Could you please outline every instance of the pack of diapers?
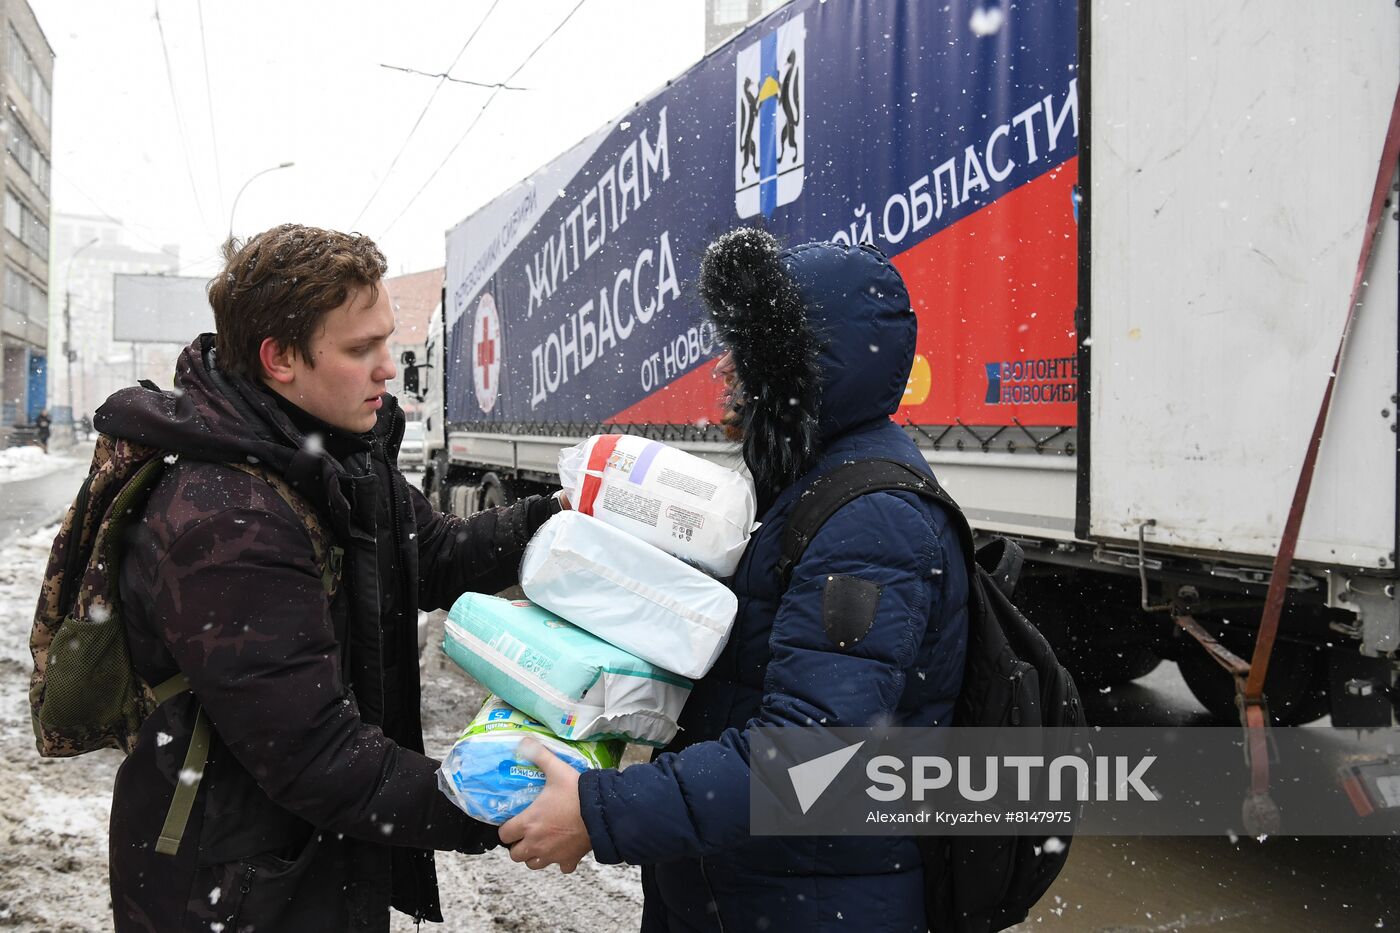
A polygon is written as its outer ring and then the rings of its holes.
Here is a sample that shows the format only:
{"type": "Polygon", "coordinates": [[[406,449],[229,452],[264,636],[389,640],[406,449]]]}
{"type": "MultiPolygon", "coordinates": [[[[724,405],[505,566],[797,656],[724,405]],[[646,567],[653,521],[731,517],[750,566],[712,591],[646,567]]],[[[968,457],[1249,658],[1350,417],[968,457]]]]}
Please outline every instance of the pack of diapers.
{"type": "Polygon", "coordinates": [[[558,463],[561,482],[575,509],[623,530],[719,578],[733,575],[754,525],[756,502],[751,481],[745,475],[659,442],[632,435],[596,435],[581,444],[561,451],[558,463]]]}
{"type": "Polygon", "coordinates": [[[691,683],[573,625],[551,611],[529,602],[468,593],[456,600],[446,622],[443,649],[449,658],[494,694],[548,728],[559,737],[570,741],[620,739],[656,746],[664,745],[676,735],[678,718],[691,689],[691,683]]]}
{"type": "Polygon", "coordinates": [[[624,745],[621,741],[599,742],[569,742],[556,737],[549,729],[495,696],[488,696],[484,705],[445,758],[438,772],[438,786],[454,804],[475,819],[495,825],[504,823],[528,807],[546,784],[544,773],[531,762],[517,754],[518,745],[526,737],[533,738],[578,771],[617,767],[624,745]]]}
{"type": "Polygon", "coordinates": [[[528,598],[604,640],[659,667],[693,679],[703,676],[715,662],[727,639],[737,611],[737,599],[726,586],[676,558],[604,522],[576,511],[564,511],[554,516],[539,529],[526,547],[520,570],[520,582],[528,598]]]}

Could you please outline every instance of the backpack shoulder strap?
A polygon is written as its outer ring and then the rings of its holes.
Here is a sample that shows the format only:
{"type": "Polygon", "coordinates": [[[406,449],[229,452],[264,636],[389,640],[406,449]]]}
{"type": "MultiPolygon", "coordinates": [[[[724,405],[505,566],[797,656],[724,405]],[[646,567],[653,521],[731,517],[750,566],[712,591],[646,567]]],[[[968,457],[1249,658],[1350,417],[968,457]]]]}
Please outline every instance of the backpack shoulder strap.
{"type": "Polygon", "coordinates": [[[885,459],[867,459],[843,464],[817,478],[799,497],[788,517],[783,533],[780,556],[777,566],[780,587],[786,589],[793,570],[817,532],[835,512],[850,502],[866,494],[879,491],[905,491],[919,495],[943,506],[957,529],[970,573],[973,567],[974,553],[971,529],[957,504],[930,476],[904,463],[885,459]]]}
{"type": "MultiPolygon", "coordinates": [[[[157,854],[177,855],[195,801],[202,773],[206,767],[211,739],[211,730],[207,715],[201,706],[196,709],[196,717],[181,773],[195,775],[193,780],[181,780],[175,790],[155,847],[157,854]]],[[[230,462],[226,465],[264,481],[276,491],[303,523],[311,540],[315,564],[321,568],[322,585],[329,597],[333,597],[338,587],[343,550],[335,545],[315,509],[279,475],[263,468],[243,463],[230,462]]],[[[178,674],[152,689],[158,703],[189,689],[188,679],[182,674],[178,674]]]]}
{"type": "MultiPolygon", "coordinates": [[[[50,551],[28,640],[34,662],[29,695],[37,748],[43,756],[80,754],[109,742],[113,747],[126,748],[127,733],[117,734],[122,715],[109,716],[102,728],[92,729],[83,717],[89,711],[79,701],[89,683],[87,662],[105,655],[95,645],[111,646],[118,670],[126,671],[124,632],[115,631],[112,613],[122,530],[133,517],[137,501],[152,487],[163,466],[154,449],[101,434],[95,446],[92,465],[62,523],[50,551]],[[51,680],[50,655],[61,627],[76,611],[82,614],[94,607],[97,616],[90,620],[103,639],[91,639],[85,662],[60,668],[51,680]]],[[[142,687],[124,693],[128,706],[119,701],[108,713],[120,706],[137,721],[144,717],[142,687]]],[[[114,696],[122,695],[126,681],[119,685],[104,678],[114,696]]]]}
{"type": "Polygon", "coordinates": [[[315,564],[321,569],[322,584],[328,596],[335,596],[340,580],[344,549],[335,544],[321,517],[305,496],[295,491],[281,475],[262,467],[245,463],[227,462],[228,466],[262,480],[272,487],[298,517],[306,528],[312,544],[315,564]]]}

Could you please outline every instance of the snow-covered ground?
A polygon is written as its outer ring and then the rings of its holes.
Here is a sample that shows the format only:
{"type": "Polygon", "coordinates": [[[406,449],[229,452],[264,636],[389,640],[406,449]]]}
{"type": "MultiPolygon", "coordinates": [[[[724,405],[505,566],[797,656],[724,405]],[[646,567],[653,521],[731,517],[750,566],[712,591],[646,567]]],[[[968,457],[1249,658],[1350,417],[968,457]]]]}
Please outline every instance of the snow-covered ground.
{"type": "MultiPolygon", "coordinates": [[[[112,928],[107,883],[107,828],[112,784],[122,755],[113,749],[64,760],[40,759],[35,752],[27,699],[31,662],[27,640],[47,553],[57,529],[53,525],[9,539],[0,548],[0,760],[0,928],[33,931],[98,931],[112,928]]],[[[561,875],[556,868],[533,873],[510,861],[504,849],[479,856],[438,853],[438,869],[445,923],[431,929],[454,933],[633,930],[639,925],[641,898],[639,869],[598,865],[589,858],[572,876],[561,875]]],[[[428,645],[423,666],[425,743],[429,753],[442,756],[479,706],[485,692],[448,663],[433,646],[441,643],[441,613],[428,620],[428,645]]],[[[411,920],[395,913],[392,929],[398,933],[415,930],[411,920]]]]}
{"type": "Polygon", "coordinates": [[[79,464],[82,460],[78,457],[46,453],[38,447],[28,446],[0,449],[0,483],[29,479],[48,474],[67,467],[79,464]]]}
{"type": "Polygon", "coordinates": [[[47,554],[57,529],[51,526],[8,540],[0,550],[0,695],[5,699],[0,706],[0,838],[6,842],[0,850],[0,926],[26,930],[80,931],[110,929],[109,902],[106,890],[106,832],[112,782],[121,754],[111,749],[70,760],[40,759],[35,752],[27,696],[32,661],[28,649],[28,636],[47,554]]]}
{"type": "MultiPolygon", "coordinates": [[[[1060,881],[1019,929],[1052,931],[1245,930],[1346,930],[1395,926],[1396,910],[1386,879],[1400,873],[1400,851],[1393,838],[1272,840],[1270,846],[1240,846],[1232,839],[1086,837],[1075,842],[1074,854],[1060,881]]],[[[107,827],[112,783],[122,755],[112,749],[67,760],[39,759],[34,749],[26,697],[32,664],[27,639],[45,559],[57,526],[0,537],[0,928],[27,931],[102,931],[111,929],[107,876],[107,827]]],[[[440,852],[438,868],[445,924],[422,929],[452,933],[628,932],[639,927],[641,895],[638,869],[583,863],[574,875],[526,871],[499,849],[478,858],[440,852]]],[[[443,658],[441,612],[426,619],[423,671],[425,744],[429,753],[441,757],[479,706],[484,692],[443,658]]],[[[1127,703],[1160,702],[1166,694],[1139,686],[1122,691],[1127,703]]],[[[419,933],[408,918],[394,914],[393,933],[419,933]]],[[[643,753],[629,749],[628,761],[641,760],[643,753]]]]}

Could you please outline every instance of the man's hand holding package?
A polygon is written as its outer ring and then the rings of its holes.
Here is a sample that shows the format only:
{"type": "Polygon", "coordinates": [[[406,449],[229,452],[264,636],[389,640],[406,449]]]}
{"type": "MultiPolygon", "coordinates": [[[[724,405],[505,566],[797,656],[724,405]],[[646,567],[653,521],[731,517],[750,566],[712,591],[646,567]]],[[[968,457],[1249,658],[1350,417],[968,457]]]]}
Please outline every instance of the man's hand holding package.
{"type": "Polygon", "coordinates": [[[545,774],[547,784],[535,802],[519,815],[502,825],[499,832],[500,839],[510,850],[512,860],[525,863],[533,871],[558,863],[562,873],[571,873],[592,847],[580,810],[578,791],[579,773],[537,742],[527,739],[520,744],[519,754],[539,767],[545,774]]]}

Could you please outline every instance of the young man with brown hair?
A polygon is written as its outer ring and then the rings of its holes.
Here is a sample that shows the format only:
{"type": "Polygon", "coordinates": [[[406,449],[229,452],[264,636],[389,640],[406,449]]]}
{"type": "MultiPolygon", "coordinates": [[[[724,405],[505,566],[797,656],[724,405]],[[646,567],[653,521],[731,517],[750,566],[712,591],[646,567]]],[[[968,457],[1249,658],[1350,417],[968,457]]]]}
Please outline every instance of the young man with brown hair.
{"type": "Polygon", "coordinates": [[[395,463],[405,419],[384,385],[397,374],[387,343],[395,325],[381,251],[365,237],[288,224],[225,247],[226,267],[209,285],[217,335],[202,335],[180,354],[174,393],[133,386],[114,394],[95,416],[98,430],[170,452],[125,550],[120,571],[121,603],[133,665],[149,685],[183,673],[191,688],[158,706],[118,773],[111,816],[110,876],[117,930],[387,930],[390,905],[420,919],[441,920],[431,849],[481,852],[494,844],[495,830],[465,817],[436,787],[437,762],[423,755],[416,625],[418,610],[446,607],[467,589],[494,593],[515,583],[520,554],[531,533],[560,507],[553,499],[535,497],[467,519],[437,513],[403,478],[395,463]],[[198,791],[175,854],[154,850],[177,786],[197,782],[198,791]],[[200,716],[207,717],[212,737],[202,774],[184,768],[185,757],[200,716]]]}

